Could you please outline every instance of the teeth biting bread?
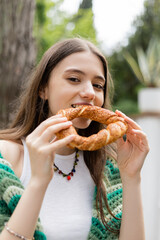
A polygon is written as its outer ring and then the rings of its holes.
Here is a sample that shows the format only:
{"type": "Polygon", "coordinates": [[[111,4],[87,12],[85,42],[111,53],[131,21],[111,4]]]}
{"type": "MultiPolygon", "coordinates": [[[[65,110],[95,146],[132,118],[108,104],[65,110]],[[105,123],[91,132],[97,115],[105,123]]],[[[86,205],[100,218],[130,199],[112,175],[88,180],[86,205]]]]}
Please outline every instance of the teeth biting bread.
{"type": "Polygon", "coordinates": [[[75,118],[77,118],[81,117],[90,119],[101,123],[107,125],[107,128],[99,131],[97,134],[94,134],[88,137],[83,137],[78,135],[74,127],[72,126],[67,129],[61,131],[56,133],[56,137],[57,136],[59,140],[69,135],[74,134],[76,135],[75,139],[69,144],[67,145],[71,148],[77,148],[80,150],[84,150],[93,151],[101,148],[102,147],[115,141],[119,138],[123,136],[126,132],[128,128],[128,124],[125,122],[123,118],[119,117],[113,112],[109,110],[100,107],[84,105],[79,107],[74,108],[70,108],[58,111],[57,115],[58,114],[62,114],[63,117],[67,117],[67,119],[71,121],[75,118]]]}

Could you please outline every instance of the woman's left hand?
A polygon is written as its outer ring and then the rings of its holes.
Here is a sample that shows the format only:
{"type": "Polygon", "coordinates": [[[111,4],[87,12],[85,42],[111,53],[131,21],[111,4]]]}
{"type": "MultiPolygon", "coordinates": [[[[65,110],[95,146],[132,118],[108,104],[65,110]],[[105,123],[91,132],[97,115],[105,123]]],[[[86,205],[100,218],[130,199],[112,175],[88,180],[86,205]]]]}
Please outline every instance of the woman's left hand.
{"type": "Polygon", "coordinates": [[[125,141],[121,138],[117,140],[117,162],[120,172],[122,180],[135,179],[136,177],[140,178],[140,172],[143,165],[145,159],[149,151],[149,147],[147,138],[145,134],[137,123],[118,110],[116,110],[116,114],[124,119],[128,124],[128,129],[126,135],[126,141],[125,141]]]}

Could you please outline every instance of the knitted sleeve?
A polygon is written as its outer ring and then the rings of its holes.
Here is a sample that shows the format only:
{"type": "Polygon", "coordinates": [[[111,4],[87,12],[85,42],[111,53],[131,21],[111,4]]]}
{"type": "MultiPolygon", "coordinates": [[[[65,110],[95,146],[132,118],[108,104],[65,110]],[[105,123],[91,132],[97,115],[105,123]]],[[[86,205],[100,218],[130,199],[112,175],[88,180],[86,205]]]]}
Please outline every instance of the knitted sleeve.
{"type": "MultiPolygon", "coordinates": [[[[105,170],[104,175],[104,184],[106,188],[107,196],[108,203],[111,211],[114,215],[115,216],[120,219],[118,220],[111,216],[105,206],[103,204],[103,208],[107,222],[110,227],[114,229],[120,229],[122,213],[122,185],[119,170],[117,166],[116,161],[112,159],[108,159],[106,162],[105,170]]],[[[119,234],[118,233],[114,233],[106,229],[103,224],[101,220],[98,216],[98,214],[96,208],[96,194],[97,192],[95,188],[93,207],[92,223],[88,238],[88,240],[100,240],[98,239],[105,240],[118,240],[119,236],[119,234]]]]}
{"type": "MultiPolygon", "coordinates": [[[[15,174],[12,169],[12,168],[11,164],[2,157],[1,152],[0,154],[0,232],[2,231],[4,227],[4,223],[8,221],[14,210],[20,199],[22,194],[23,194],[24,188],[19,179],[15,174]]],[[[36,240],[46,240],[46,236],[43,232],[42,226],[40,222],[40,219],[38,219],[34,236],[36,240]]]]}

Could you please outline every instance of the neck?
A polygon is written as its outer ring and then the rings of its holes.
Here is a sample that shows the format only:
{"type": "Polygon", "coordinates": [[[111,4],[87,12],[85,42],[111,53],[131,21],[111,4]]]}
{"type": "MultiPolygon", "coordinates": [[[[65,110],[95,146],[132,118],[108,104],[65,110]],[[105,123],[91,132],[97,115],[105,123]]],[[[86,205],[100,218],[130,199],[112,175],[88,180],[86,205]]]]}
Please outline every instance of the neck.
{"type": "Polygon", "coordinates": [[[66,147],[62,147],[64,148],[59,148],[56,152],[56,154],[63,155],[67,155],[71,154],[75,152],[75,149],[73,149],[66,147]]]}

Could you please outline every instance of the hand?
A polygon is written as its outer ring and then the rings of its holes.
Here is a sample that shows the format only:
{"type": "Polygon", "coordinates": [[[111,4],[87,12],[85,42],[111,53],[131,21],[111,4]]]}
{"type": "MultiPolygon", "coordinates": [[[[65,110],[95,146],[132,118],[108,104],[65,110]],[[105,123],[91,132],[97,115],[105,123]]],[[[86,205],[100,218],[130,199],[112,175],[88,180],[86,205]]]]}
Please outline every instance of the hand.
{"type": "Polygon", "coordinates": [[[54,170],[54,159],[55,151],[60,148],[65,146],[71,142],[74,138],[74,135],[72,135],[68,136],[63,139],[59,140],[56,138],[55,133],[63,129],[65,129],[71,126],[72,122],[71,121],[67,121],[67,117],[62,117],[62,115],[56,115],[49,118],[40,124],[31,134],[27,136],[26,141],[29,153],[31,164],[31,168],[32,174],[31,179],[36,179],[39,183],[45,185],[49,186],[48,185],[53,176],[54,170]]]}
{"type": "Polygon", "coordinates": [[[121,117],[125,119],[125,120],[128,124],[128,129],[126,135],[126,141],[125,141],[121,138],[117,140],[117,161],[121,176],[122,180],[122,181],[126,179],[132,179],[138,177],[139,179],[140,175],[140,172],[147,154],[148,154],[149,150],[149,147],[146,135],[145,134],[137,123],[128,117],[124,114],[117,110],[116,109],[116,114],[121,117]]]}

